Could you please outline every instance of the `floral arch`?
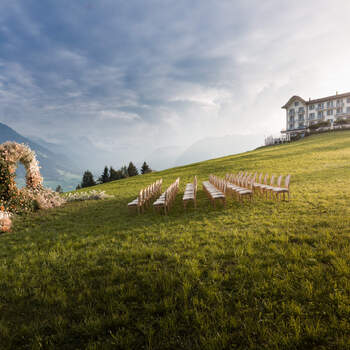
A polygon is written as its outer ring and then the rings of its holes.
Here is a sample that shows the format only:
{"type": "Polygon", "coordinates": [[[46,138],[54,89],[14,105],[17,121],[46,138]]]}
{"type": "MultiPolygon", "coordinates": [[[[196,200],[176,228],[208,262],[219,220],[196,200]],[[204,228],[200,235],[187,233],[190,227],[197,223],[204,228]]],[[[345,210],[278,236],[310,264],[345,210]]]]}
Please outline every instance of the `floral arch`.
{"type": "MultiPolygon", "coordinates": [[[[34,151],[33,151],[27,146],[23,144],[19,144],[14,142],[6,142],[0,146],[0,155],[3,159],[7,165],[10,174],[15,174],[18,163],[22,163],[26,171],[26,188],[32,190],[37,190],[42,187],[43,179],[40,173],[39,165],[34,151]]],[[[12,186],[15,186],[14,179],[14,175],[11,180],[12,186]]]]}
{"type": "Polygon", "coordinates": [[[5,231],[3,219],[8,223],[9,217],[14,213],[39,209],[46,209],[61,205],[65,201],[58,194],[48,189],[44,188],[43,183],[43,179],[40,172],[40,168],[34,152],[26,145],[13,142],[6,142],[0,145],[0,230],[5,231]],[[17,188],[15,180],[15,174],[18,163],[22,163],[26,171],[26,186],[21,189],[17,188]]]}

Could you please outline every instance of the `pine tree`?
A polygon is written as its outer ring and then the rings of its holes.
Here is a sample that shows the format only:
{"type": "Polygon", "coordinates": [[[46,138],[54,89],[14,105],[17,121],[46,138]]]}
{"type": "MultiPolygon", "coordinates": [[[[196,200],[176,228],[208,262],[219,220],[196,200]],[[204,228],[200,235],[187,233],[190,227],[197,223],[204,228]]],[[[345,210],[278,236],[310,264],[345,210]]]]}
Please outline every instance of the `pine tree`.
{"type": "Polygon", "coordinates": [[[111,166],[110,165],[109,174],[109,180],[112,181],[119,180],[121,177],[121,173],[117,173],[119,172],[117,171],[111,166]]]}
{"type": "Polygon", "coordinates": [[[63,191],[61,185],[58,185],[56,188],[55,192],[62,193],[63,191]]]}
{"type": "Polygon", "coordinates": [[[144,160],[144,162],[141,168],[141,174],[146,174],[152,172],[152,170],[146,162],[144,160]]]}
{"type": "Polygon", "coordinates": [[[77,190],[81,189],[81,185],[79,183],[76,187],[76,191],[77,190]]]}
{"type": "Polygon", "coordinates": [[[84,172],[81,185],[81,188],[88,187],[96,185],[96,183],[94,179],[93,174],[88,170],[84,172]]]}
{"type": "Polygon", "coordinates": [[[110,181],[110,174],[109,170],[107,166],[105,166],[104,170],[101,176],[99,177],[98,182],[101,184],[105,183],[110,181]]]}
{"type": "Polygon", "coordinates": [[[128,170],[128,169],[125,165],[121,167],[119,171],[121,172],[121,178],[125,178],[129,177],[128,170]]]}
{"type": "Polygon", "coordinates": [[[131,162],[130,162],[128,167],[127,170],[129,177],[135,176],[138,175],[138,171],[135,165],[131,162]]]}

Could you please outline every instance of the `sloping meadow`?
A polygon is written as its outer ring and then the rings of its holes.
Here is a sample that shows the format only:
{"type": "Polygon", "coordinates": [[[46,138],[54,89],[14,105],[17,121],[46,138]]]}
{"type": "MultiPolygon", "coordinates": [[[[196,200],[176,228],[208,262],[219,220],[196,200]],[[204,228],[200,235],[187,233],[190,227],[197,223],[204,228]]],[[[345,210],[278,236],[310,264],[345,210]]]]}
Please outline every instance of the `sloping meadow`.
{"type": "Polygon", "coordinates": [[[61,208],[43,211],[15,220],[13,233],[0,235],[0,349],[7,349],[226,349],[231,348],[254,349],[302,349],[315,347],[333,349],[350,347],[350,131],[313,136],[291,144],[276,146],[113,182],[95,187],[115,196],[111,200],[68,203],[61,208]],[[221,176],[242,171],[291,175],[291,202],[277,202],[257,197],[250,203],[228,199],[226,209],[219,205],[213,209],[200,185],[211,173],[221,176]],[[163,189],[180,176],[180,192],[168,216],[156,214],[151,208],[141,215],[129,213],[127,203],[137,197],[138,190],[163,177],[163,189]],[[192,181],[195,174],[198,178],[197,210],[190,204],[185,212],[182,205],[182,194],[186,182],[192,181]]]}

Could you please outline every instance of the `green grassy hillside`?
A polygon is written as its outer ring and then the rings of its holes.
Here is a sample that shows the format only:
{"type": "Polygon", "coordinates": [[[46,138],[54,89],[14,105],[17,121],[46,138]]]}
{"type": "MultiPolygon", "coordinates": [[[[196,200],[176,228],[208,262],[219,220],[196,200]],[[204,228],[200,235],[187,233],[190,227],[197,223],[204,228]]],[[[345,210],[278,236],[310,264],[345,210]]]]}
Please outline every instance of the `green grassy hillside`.
{"type": "Polygon", "coordinates": [[[315,136],[290,144],[266,148],[106,184],[97,188],[115,196],[112,200],[72,203],[58,209],[41,212],[16,220],[13,233],[0,235],[0,349],[295,349],[343,349],[350,347],[350,131],[315,136]],[[241,170],[271,172],[278,174],[291,174],[291,201],[278,203],[259,199],[242,204],[230,199],[226,208],[218,206],[214,211],[199,185],[198,208],[183,211],[181,198],[185,183],[197,175],[200,181],[207,179],[210,173],[220,175],[241,170]],[[157,215],[150,210],[140,216],[128,214],[126,203],[136,197],[139,189],[162,177],[165,187],[181,176],[181,190],[169,216],[157,215]]]}

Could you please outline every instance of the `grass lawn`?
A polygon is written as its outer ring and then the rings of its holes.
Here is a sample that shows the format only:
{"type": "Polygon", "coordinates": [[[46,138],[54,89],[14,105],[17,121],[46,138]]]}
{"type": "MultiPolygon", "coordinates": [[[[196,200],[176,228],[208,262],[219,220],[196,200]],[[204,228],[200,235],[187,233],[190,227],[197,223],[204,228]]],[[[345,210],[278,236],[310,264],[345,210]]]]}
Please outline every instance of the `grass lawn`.
{"type": "Polygon", "coordinates": [[[272,147],[100,185],[96,188],[115,195],[114,199],[66,204],[63,208],[39,212],[16,220],[13,232],[0,236],[0,349],[310,349],[350,349],[350,131],[312,136],[291,144],[272,147]],[[241,204],[230,198],[226,209],[219,205],[213,210],[199,183],[211,173],[218,175],[241,170],[271,172],[278,174],[291,174],[291,201],[278,203],[259,199],[241,204]],[[135,198],[139,189],[162,177],[164,188],[177,178],[181,178],[180,191],[169,216],[157,215],[151,210],[140,216],[129,214],[125,203],[135,198]],[[195,174],[199,177],[198,209],[189,206],[185,213],[182,208],[182,194],[186,182],[192,181],[195,174]]]}

